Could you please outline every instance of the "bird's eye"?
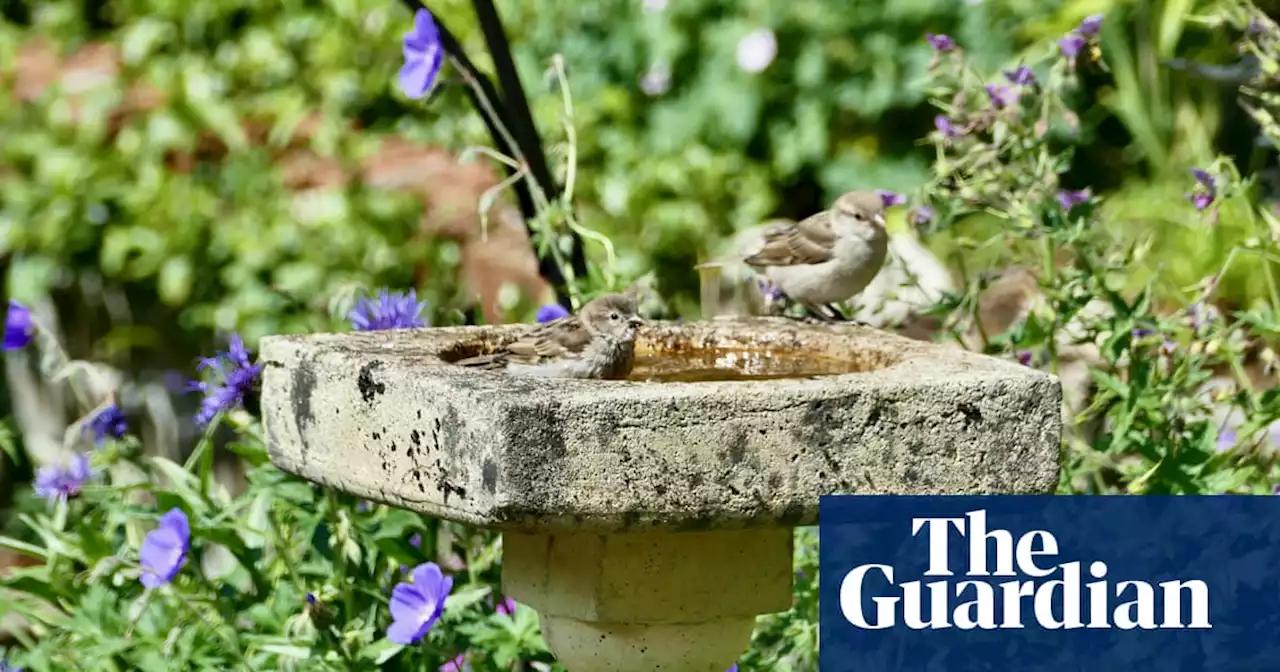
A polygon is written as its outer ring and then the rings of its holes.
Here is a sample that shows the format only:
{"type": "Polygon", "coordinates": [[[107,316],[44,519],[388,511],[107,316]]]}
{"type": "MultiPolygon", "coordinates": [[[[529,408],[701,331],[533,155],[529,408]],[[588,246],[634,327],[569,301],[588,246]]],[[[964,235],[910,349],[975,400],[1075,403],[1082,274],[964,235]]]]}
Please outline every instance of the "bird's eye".
{"type": "Polygon", "coordinates": [[[610,315],[610,319],[615,321],[619,319],[619,314],[616,312],[612,312],[610,315]]]}

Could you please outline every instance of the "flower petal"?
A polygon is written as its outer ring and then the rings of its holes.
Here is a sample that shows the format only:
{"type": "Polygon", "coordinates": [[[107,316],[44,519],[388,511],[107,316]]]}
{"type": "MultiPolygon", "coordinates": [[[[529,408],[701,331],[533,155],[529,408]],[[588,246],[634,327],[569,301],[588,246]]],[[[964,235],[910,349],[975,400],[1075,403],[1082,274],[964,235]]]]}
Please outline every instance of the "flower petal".
{"type": "Polygon", "coordinates": [[[422,99],[428,92],[432,77],[430,69],[424,61],[420,60],[406,61],[399,73],[399,82],[402,90],[406,96],[412,99],[422,99]]]}
{"type": "Polygon", "coordinates": [[[418,640],[426,633],[427,629],[421,624],[416,622],[402,621],[394,621],[386,630],[387,638],[392,642],[403,645],[409,645],[414,643],[418,640]]]}
{"type": "Polygon", "coordinates": [[[4,350],[17,350],[26,347],[34,337],[35,330],[29,309],[18,301],[10,299],[7,313],[3,346],[4,350]]]}
{"type": "Polygon", "coordinates": [[[542,306],[537,312],[535,318],[536,322],[540,323],[544,323],[569,316],[570,314],[568,310],[559,304],[553,303],[542,306]]]}
{"type": "Polygon", "coordinates": [[[416,626],[426,621],[430,615],[429,610],[434,608],[434,603],[428,599],[427,594],[419,586],[405,583],[400,583],[394,587],[390,602],[390,609],[393,619],[398,622],[413,622],[416,626]]]}
{"type": "Polygon", "coordinates": [[[438,28],[430,12],[423,8],[419,8],[415,13],[414,20],[414,32],[418,38],[422,39],[424,42],[433,44],[439,42],[439,37],[438,28]]]}
{"type": "Polygon", "coordinates": [[[173,531],[182,542],[184,546],[189,543],[190,535],[190,529],[188,519],[185,513],[180,508],[174,508],[165,514],[159,521],[159,525],[164,528],[173,531]]]}
{"type": "Polygon", "coordinates": [[[167,527],[159,527],[146,535],[139,553],[139,560],[143,571],[139,579],[146,588],[155,588],[170,582],[185,560],[186,548],[185,540],[179,537],[177,532],[167,527]]]}
{"type": "Polygon", "coordinates": [[[439,566],[431,561],[417,566],[413,569],[412,578],[415,586],[424,591],[425,594],[433,596],[437,595],[445,578],[439,566]]]}

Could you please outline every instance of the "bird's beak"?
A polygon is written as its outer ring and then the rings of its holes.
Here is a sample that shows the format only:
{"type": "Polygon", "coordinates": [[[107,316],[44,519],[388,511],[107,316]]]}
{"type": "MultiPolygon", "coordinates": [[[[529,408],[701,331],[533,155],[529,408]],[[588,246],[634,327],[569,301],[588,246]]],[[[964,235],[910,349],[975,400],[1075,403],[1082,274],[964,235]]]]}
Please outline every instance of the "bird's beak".
{"type": "Polygon", "coordinates": [[[628,325],[634,327],[639,327],[644,324],[644,320],[637,316],[633,316],[628,319],[628,325]]]}
{"type": "Polygon", "coordinates": [[[873,220],[879,227],[883,228],[886,224],[884,214],[877,214],[873,218],[873,220]]]}

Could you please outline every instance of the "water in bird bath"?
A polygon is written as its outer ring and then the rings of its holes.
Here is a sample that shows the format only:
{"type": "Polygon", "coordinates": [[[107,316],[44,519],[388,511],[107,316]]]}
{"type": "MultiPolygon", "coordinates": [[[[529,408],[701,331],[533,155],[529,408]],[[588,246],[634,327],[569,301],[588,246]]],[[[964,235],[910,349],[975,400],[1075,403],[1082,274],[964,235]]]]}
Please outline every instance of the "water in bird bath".
{"type": "MultiPolygon", "coordinates": [[[[880,346],[872,330],[808,325],[792,320],[777,318],[752,318],[734,322],[713,321],[693,322],[651,322],[641,329],[636,342],[634,367],[627,379],[633,382],[661,383],[676,382],[686,383],[809,378],[875,371],[894,364],[898,358],[894,351],[880,346]]],[[[439,351],[440,360],[449,363],[493,352],[514,340],[529,326],[519,330],[507,329],[505,334],[489,333],[479,338],[460,339],[439,351]]]]}
{"type": "Polygon", "coordinates": [[[638,351],[635,365],[628,379],[640,382],[704,382],[782,379],[845,374],[865,371],[866,367],[855,361],[815,355],[810,352],[789,352],[781,350],[738,348],[684,348],[673,351],[638,351]]]}
{"type": "Polygon", "coordinates": [[[642,329],[637,340],[635,365],[628,379],[632,381],[657,383],[678,382],[686,383],[798,379],[871,372],[895,364],[898,358],[894,351],[880,346],[874,330],[834,325],[813,325],[782,318],[741,318],[725,320],[719,319],[697,322],[656,322],[642,329]]]}

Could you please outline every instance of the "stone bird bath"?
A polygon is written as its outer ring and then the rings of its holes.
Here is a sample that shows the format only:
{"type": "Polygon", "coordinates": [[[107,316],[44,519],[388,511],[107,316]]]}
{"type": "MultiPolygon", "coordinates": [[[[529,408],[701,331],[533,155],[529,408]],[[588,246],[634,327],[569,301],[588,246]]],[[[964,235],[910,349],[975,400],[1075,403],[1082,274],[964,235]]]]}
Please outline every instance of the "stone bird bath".
{"type": "Polygon", "coordinates": [[[357,496],[503,533],[503,593],[538,610],[547,642],[570,672],[635,671],[723,672],[746,650],[757,616],[791,608],[793,526],[815,525],[821,495],[840,493],[954,494],[1051,492],[1058,482],[1061,389],[1057,378],[1016,364],[851,325],[810,325],[777,317],[687,323],[655,322],[641,330],[636,376],[661,382],[536,380],[462,369],[448,363],[513,339],[530,324],[268,337],[262,341],[264,422],[272,462],[287,472],[357,496]]]}

